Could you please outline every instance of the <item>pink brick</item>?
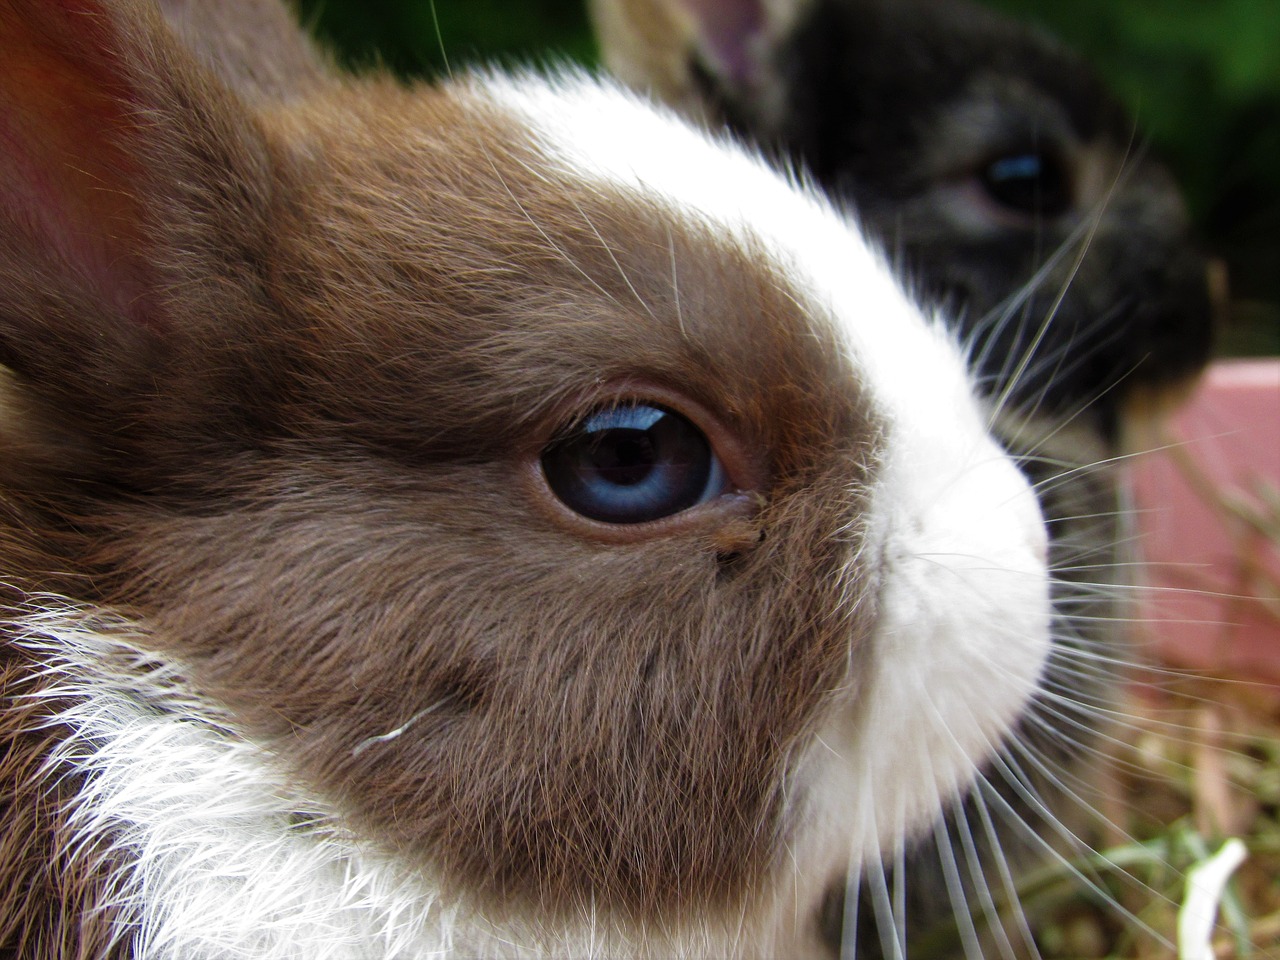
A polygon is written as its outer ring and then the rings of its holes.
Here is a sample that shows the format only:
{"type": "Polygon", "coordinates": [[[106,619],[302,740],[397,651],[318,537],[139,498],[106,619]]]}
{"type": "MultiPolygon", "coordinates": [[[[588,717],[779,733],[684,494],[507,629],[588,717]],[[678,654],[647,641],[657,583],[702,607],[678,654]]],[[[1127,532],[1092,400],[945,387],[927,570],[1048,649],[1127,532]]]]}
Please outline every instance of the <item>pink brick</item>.
{"type": "Polygon", "coordinates": [[[1172,420],[1167,438],[1175,447],[1138,458],[1129,472],[1137,514],[1138,550],[1147,563],[1143,573],[1147,586],[1139,592],[1137,638],[1155,660],[1175,666],[1199,669],[1216,675],[1280,684],[1280,529],[1268,539],[1228,510],[1212,503],[1214,493],[1238,502],[1243,509],[1280,519],[1280,359],[1227,361],[1214,364],[1185,408],[1172,420]]]}

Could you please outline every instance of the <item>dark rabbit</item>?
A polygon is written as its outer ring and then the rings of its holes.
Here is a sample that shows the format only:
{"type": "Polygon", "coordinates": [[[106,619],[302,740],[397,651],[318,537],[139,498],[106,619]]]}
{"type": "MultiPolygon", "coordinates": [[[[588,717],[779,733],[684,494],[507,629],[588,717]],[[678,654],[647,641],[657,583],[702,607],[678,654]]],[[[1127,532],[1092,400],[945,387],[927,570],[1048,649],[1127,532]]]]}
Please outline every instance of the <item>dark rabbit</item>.
{"type": "Polygon", "coordinates": [[[338,77],[271,4],[68,0],[0,0],[0,568],[0,955],[32,960],[522,957],[822,957],[826,892],[919,833],[970,784],[1032,695],[1050,646],[1046,531],[1031,487],[991,435],[957,343],[911,301],[847,220],[737,147],[712,139],[616,87],[580,76],[474,74],[434,87],[338,77]]]}
{"type": "Polygon", "coordinates": [[[1021,408],[1085,423],[1109,440],[1115,439],[1121,410],[1134,392],[1180,385],[1203,366],[1212,333],[1205,263],[1190,237],[1183,202],[1166,168],[1147,155],[1135,124],[1083,61],[1042,33],[960,0],[592,0],[606,62],[619,76],[690,112],[725,122],[806,169],[830,196],[849,204],[912,285],[956,320],[991,393],[1011,392],[1021,408]]]}
{"type": "MultiPolygon", "coordinates": [[[[911,285],[955,323],[996,412],[997,430],[1037,486],[1053,540],[1057,643],[1042,689],[1008,753],[962,809],[904,856],[906,918],[888,916],[880,871],[861,880],[860,957],[891,949],[905,926],[920,943],[980,902],[983,895],[964,863],[977,857],[986,863],[986,883],[1004,897],[1000,866],[1043,852],[1042,843],[1004,828],[1004,821],[1030,820],[1047,838],[1063,831],[1056,818],[1081,805],[1066,769],[1089,750],[1094,731],[1108,714],[1107,691],[1116,673],[1124,609],[1114,601],[1116,546],[1125,536],[1117,510],[1113,460],[1123,447],[1126,421],[1168,401],[1208,358],[1212,324],[1206,265],[1189,232],[1182,200],[1167,170],[1146,153],[1135,125],[1081,60],[1041,33],[959,0],[592,0],[605,61],[623,79],[712,124],[725,123],[788,164],[804,168],[835,201],[848,205],[911,285]],[[982,822],[988,816],[1003,825],[997,843],[982,822]]],[[[833,890],[828,939],[838,944],[848,909],[833,890]]]]}

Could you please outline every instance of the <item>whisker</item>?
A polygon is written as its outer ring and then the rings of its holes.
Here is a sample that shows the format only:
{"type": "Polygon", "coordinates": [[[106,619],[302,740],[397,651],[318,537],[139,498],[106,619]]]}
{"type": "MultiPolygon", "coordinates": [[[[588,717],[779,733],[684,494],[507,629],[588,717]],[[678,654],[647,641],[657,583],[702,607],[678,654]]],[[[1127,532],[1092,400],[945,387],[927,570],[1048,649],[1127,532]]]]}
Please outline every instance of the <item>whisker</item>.
{"type": "MultiPolygon", "coordinates": [[[[1002,754],[993,759],[997,769],[1019,799],[1028,805],[1039,821],[1071,849],[1085,851],[1086,856],[1074,860],[1064,855],[1027,822],[998,791],[994,790],[985,779],[978,782],[984,797],[1008,818],[1007,822],[1017,827],[1032,844],[1040,848],[1060,869],[1064,870],[1079,884],[1106,903],[1127,922],[1151,937],[1167,949],[1172,949],[1173,945],[1165,936],[1108,894],[1097,872],[1098,866],[1103,866],[1117,875],[1136,883],[1140,883],[1105,852],[1094,852],[1087,842],[1065,826],[1009,764],[1009,759],[1002,754]]],[[[1145,885],[1140,884],[1148,894],[1161,895],[1145,885]]]]}
{"type": "Polygon", "coordinates": [[[431,16],[436,42],[445,70],[445,76],[452,80],[454,75],[448,56],[438,15],[437,0],[429,0],[429,11],[431,16]]]}
{"type": "MultiPolygon", "coordinates": [[[[993,851],[992,859],[999,874],[1002,889],[1017,927],[1022,945],[1027,948],[1034,960],[1039,960],[1040,954],[1033,934],[1017,893],[1017,886],[1007,857],[1004,853],[1000,835],[993,821],[983,793],[980,789],[973,794],[973,803],[980,819],[984,834],[993,851]]],[[[992,910],[996,909],[993,902],[992,910]]]]}
{"type": "Polygon", "coordinates": [[[678,325],[681,335],[687,338],[688,334],[685,323],[681,302],[678,273],[678,266],[673,235],[669,229],[667,233],[671,272],[671,284],[674,304],[678,325]]]}
{"type": "MultiPolygon", "coordinates": [[[[485,148],[484,155],[500,186],[525,220],[534,228],[545,243],[567,264],[603,296],[610,301],[621,306],[615,297],[610,293],[589,273],[584,269],[558,244],[550,236],[532,215],[514,193],[489,152],[485,148]]],[[[524,168],[532,170],[527,164],[521,163],[524,168]]],[[[588,225],[595,229],[588,220],[588,225]]]]}
{"type": "MultiPolygon", "coordinates": [[[[600,245],[610,259],[622,280],[635,299],[651,318],[657,321],[657,316],[632,283],[608,242],[600,233],[591,219],[576,200],[571,199],[572,204],[597,239],[600,245]]],[[[672,249],[672,261],[674,269],[674,249],[672,249]]],[[[670,232],[668,228],[668,235],[670,238],[670,232]]]]}
{"type": "MultiPolygon", "coordinates": [[[[966,958],[981,958],[980,942],[971,907],[967,900],[945,818],[939,818],[935,825],[934,839],[940,857],[945,885],[957,926],[957,932],[966,958]]],[[[994,916],[994,911],[986,914],[989,919],[994,916]]],[[[986,900],[982,903],[985,911],[986,900]]]]}

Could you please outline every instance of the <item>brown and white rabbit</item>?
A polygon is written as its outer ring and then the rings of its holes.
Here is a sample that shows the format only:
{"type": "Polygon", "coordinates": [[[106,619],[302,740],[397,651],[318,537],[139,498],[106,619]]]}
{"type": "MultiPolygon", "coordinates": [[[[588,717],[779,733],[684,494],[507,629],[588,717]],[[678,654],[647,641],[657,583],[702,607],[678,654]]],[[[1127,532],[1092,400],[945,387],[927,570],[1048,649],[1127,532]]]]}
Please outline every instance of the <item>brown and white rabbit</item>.
{"type": "MultiPolygon", "coordinates": [[[[963,807],[940,822],[934,836],[903,852],[889,882],[877,866],[860,884],[859,956],[904,949],[903,926],[923,940],[990,900],[1008,896],[1007,865],[1042,845],[1019,837],[1026,819],[1048,836],[1066,831],[1055,819],[1080,803],[1068,765],[1087,749],[1108,714],[1107,691],[1118,670],[1123,612],[1114,602],[1116,546],[1122,540],[1112,468],[1126,412],[1192,377],[1207,358],[1212,324],[1205,264],[1190,235],[1181,198],[1167,170],[1135,145],[1134,125],[1085,63],[1045,35],[961,0],[592,0],[605,61],[621,77],[695,116],[727,125],[808,171],[831,198],[850,207],[916,290],[942,307],[966,342],[985,391],[1001,411],[996,428],[1036,485],[1049,521],[1056,586],[1055,649],[1040,692],[1010,745],[963,807]]],[[[828,935],[833,944],[853,937],[854,912],[834,893],[828,935]]]]}
{"type": "Polygon", "coordinates": [[[0,0],[0,507],[0,954],[28,959],[826,956],[819,919],[826,890],[928,826],[990,756],[1035,689],[1050,643],[1045,529],[1031,487],[990,435],[959,349],[943,326],[915,307],[848,221],[735,145],[713,139],[613,86],[582,76],[472,75],[433,88],[335,76],[269,6],[258,5],[280,44],[278,69],[258,66],[252,46],[202,32],[235,17],[172,3],[173,28],[148,0],[0,0]]]}

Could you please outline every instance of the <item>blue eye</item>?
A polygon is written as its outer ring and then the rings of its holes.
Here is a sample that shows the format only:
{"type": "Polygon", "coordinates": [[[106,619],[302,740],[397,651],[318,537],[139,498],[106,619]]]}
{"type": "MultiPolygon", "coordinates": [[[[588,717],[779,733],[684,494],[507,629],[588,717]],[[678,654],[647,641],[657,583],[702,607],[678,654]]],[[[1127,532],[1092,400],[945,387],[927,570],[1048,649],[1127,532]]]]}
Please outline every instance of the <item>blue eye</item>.
{"type": "Polygon", "coordinates": [[[686,418],[660,407],[636,403],[600,409],[586,417],[567,434],[553,441],[542,453],[541,464],[550,489],[566,506],[584,517],[610,524],[636,524],[662,519],[708,501],[727,490],[725,471],[705,435],[686,418]]]}
{"type": "Polygon", "coordinates": [[[1013,211],[1031,216],[1056,216],[1066,212],[1072,203],[1071,185],[1065,165],[1051,154],[1029,150],[997,157],[980,172],[979,178],[985,191],[994,201],[1013,211]]]}

